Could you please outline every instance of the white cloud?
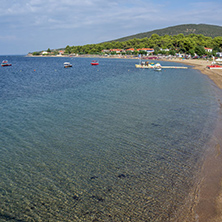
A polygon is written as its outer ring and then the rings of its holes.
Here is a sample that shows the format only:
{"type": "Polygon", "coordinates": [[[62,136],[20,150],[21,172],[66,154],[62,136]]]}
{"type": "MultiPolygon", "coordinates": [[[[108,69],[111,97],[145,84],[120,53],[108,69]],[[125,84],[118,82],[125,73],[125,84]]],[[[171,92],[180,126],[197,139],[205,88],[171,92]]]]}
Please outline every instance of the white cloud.
{"type": "Polygon", "coordinates": [[[19,39],[24,39],[24,44],[27,48],[27,41],[34,42],[36,48],[43,48],[36,45],[48,45],[48,47],[57,47],[58,42],[61,42],[59,48],[68,44],[73,45],[91,43],[96,43],[138,33],[180,24],[193,23],[203,23],[221,25],[222,23],[221,12],[222,4],[221,0],[214,0],[210,2],[206,0],[201,0],[201,2],[189,0],[179,3],[175,0],[161,0],[157,1],[151,0],[139,0],[135,1],[131,0],[66,0],[59,1],[55,0],[10,0],[10,5],[8,0],[1,0],[0,16],[1,34],[0,40],[3,41],[5,35],[10,40],[13,36],[19,39]]]}
{"type": "Polygon", "coordinates": [[[32,24],[52,28],[60,28],[67,27],[69,23],[71,27],[80,27],[83,25],[90,25],[95,23],[99,24],[115,22],[116,21],[123,20],[138,19],[138,16],[143,17],[148,13],[155,13],[155,8],[150,5],[144,5],[139,6],[136,4],[129,1],[121,1],[113,0],[115,1],[89,0],[62,0],[64,1],[52,0],[47,1],[39,0],[31,0],[27,1],[21,0],[19,1],[14,1],[14,4],[4,4],[5,8],[0,9],[0,17],[3,19],[8,16],[12,16],[16,19],[17,18],[18,26],[22,23],[28,24],[29,27],[32,24]],[[58,22],[56,25],[56,21],[58,22]],[[63,27],[62,22],[64,25],[63,27]]]}

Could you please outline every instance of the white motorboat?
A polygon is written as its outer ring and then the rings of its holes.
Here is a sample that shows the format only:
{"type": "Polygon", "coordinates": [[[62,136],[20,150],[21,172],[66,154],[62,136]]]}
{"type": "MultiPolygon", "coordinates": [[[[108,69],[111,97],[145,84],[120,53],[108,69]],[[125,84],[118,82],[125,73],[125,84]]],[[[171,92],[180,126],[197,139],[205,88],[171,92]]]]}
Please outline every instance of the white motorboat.
{"type": "Polygon", "coordinates": [[[161,71],[162,69],[161,65],[159,64],[161,63],[157,63],[155,64],[153,69],[156,71],[161,71]]]}
{"type": "Polygon", "coordinates": [[[72,67],[72,63],[71,65],[70,62],[64,62],[64,68],[72,67]]]}

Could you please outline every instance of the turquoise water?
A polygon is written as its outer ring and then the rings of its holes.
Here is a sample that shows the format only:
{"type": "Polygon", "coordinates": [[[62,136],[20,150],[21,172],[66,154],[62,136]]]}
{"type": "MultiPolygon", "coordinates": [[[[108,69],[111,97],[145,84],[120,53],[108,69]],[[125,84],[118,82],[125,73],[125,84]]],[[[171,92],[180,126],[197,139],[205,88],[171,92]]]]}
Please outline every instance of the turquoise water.
{"type": "MultiPolygon", "coordinates": [[[[32,58],[13,56],[1,59],[8,59],[13,65],[9,67],[0,67],[0,129],[0,201],[1,205],[0,216],[1,221],[167,221],[172,215],[183,203],[194,183],[195,172],[199,169],[199,162],[205,150],[204,146],[211,136],[217,118],[218,104],[214,87],[207,77],[194,70],[165,69],[160,72],[135,68],[136,60],[107,59],[99,59],[100,66],[90,66],[91,59],[84,58],[32,58]],[[64,69],[63,64],[67,60],[73,64],[72,68],[64,69]]],[[[165,66],[173,63],[160,62],[165,66]]]]}

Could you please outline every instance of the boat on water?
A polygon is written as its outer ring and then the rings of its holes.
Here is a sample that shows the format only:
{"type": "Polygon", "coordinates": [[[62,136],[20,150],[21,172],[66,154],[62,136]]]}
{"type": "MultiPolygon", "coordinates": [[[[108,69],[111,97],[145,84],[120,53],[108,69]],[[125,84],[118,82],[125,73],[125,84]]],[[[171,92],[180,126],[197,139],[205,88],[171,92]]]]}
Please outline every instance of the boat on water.
{"type": "Polygon", "coordinates": [[[91,65],[96,66],[94,65],[99,65],[99,62],[95,60],[94,59],[91,63],[91,65]]]}
{"type": "Polygon", "coordinates": [[[155,64],[153,69],[156,71],[161,71],[162,69],[161,64],[159,63],[157,63],[155,64]]]}
{"type": "Polygon", "coordinates": [[[8,66],[12,66],[12,64],[8,63],[8,60],[3,60],[1,64],[2,67],[8,66]]]}
{"type": "Polygon", "coordinates": [[[147,60],[146,62],[144,61],[140,62],[139,64],[135,64],[135,67],[138,68],[152,68],[150,69],[154,68],[155,64],[153,63],[149,63],[147,60]]]}
{"type": "Polygon", "coordinates": [[[212,65],[208,65],[207,68],[210,69],[222,69],[222,65],[214,64],[210,64],[212,65]]]}
{"type": "Polygon", "coordinates": [[[153,69],[159,71],[162,69],[162,65],[161,67],[160,63],[156,63],[156,64],[152,62],[153,63],[149,63],[148,61],[146,62],[142,62],[139,64],[135,64],[135,67],[138,68],[148,68],[153,69]]]}
{"type": "Polygon", "coordinates": [[[72,64],[69,62],[64,62],[64,68],[72,67],[72,64]]]}
{"type": "Polygon", "coordinates": [[[135,64],[136,69],[137,68],[148,69],[154,69],[158,71],[162,71],[160,70],[168,68],[171,69],[188,69],[188,67],[180,66],[163,66],[158,63],[154,64],[155,63],[142,62],[138,64],[135,64]]]}

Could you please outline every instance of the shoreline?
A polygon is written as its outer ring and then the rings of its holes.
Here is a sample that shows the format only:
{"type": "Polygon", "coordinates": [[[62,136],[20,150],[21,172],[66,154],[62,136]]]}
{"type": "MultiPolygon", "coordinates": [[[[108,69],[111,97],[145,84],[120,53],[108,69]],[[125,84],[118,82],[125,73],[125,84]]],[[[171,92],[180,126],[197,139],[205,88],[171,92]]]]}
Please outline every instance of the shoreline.
{"type": "Polygon", "coordinates": [[[201,60],[194,60],[196,59],[188,60],[177,59],[174,59],[170,60],[162,60],[164,61],[175,62],[184,64],[189,65],[194,67],[192,68],[198,70],[202,73],[208,76],[218,87],[218,88],[222,89],[222,70],[214,70],[206,68],[206,66],[211,64],[212,62],[213,61],[201,60]]]}
{"type": "MultiPolygon", "coordinates": [[[[156,62],[166,61],[167,62],[173,62],[182,64],[192,66],[192,68],[198,70],[203,74],[208,76],[208,77],[214,84],[218,101],[218,108],[219,106],[217,121],[214,131],[212,132],[212,136],[204,148],[206,151],[201,163],[200,171],[197,175],[196,179],[196,184],[190,192],[183,207],[179,209],[175,216],[179,215],[180,220],[177,219],[174,221],[216,222],[222,221],[222,153],[222,86],[222,70],[211,70],[205,67],[213,62],[212,61],[191,59],[187,60],[177,59],[168,60],[170,59],[160,59],[156,62]]],[[[94,56],[87,56],[71,57],[72,58],[101,58],[132,59],[138,60],[138,58],[120,57],[106,57],[94,56]]]]}
{"type": "Polygon", "coordinates": [[[222,221],[222,169],[222,156],[221,152],[222,144],[222,92],[222,70],[211,70],[205,67],[211,64],[211,61],[201,60],[186,60],[174,59],[172,60],[162,60],[164,61],[175,62],[179,63],[194,66],[191,68],[198,70],[203,74],[208,76],[214,83],[217,87],[216,89],[218,97],[218,102],[219,108],[218,113],[218,117],[215,129],[210,140],[206,145],[206,151],[205,155],[203,159],[203,164],[200,170],[200,174],[198,175],[196,187],[191,192],[192,198],[192,202],[189,208],[190,212],[189,213],[193,221],[206,222],[217,222],[222,221]]]}

